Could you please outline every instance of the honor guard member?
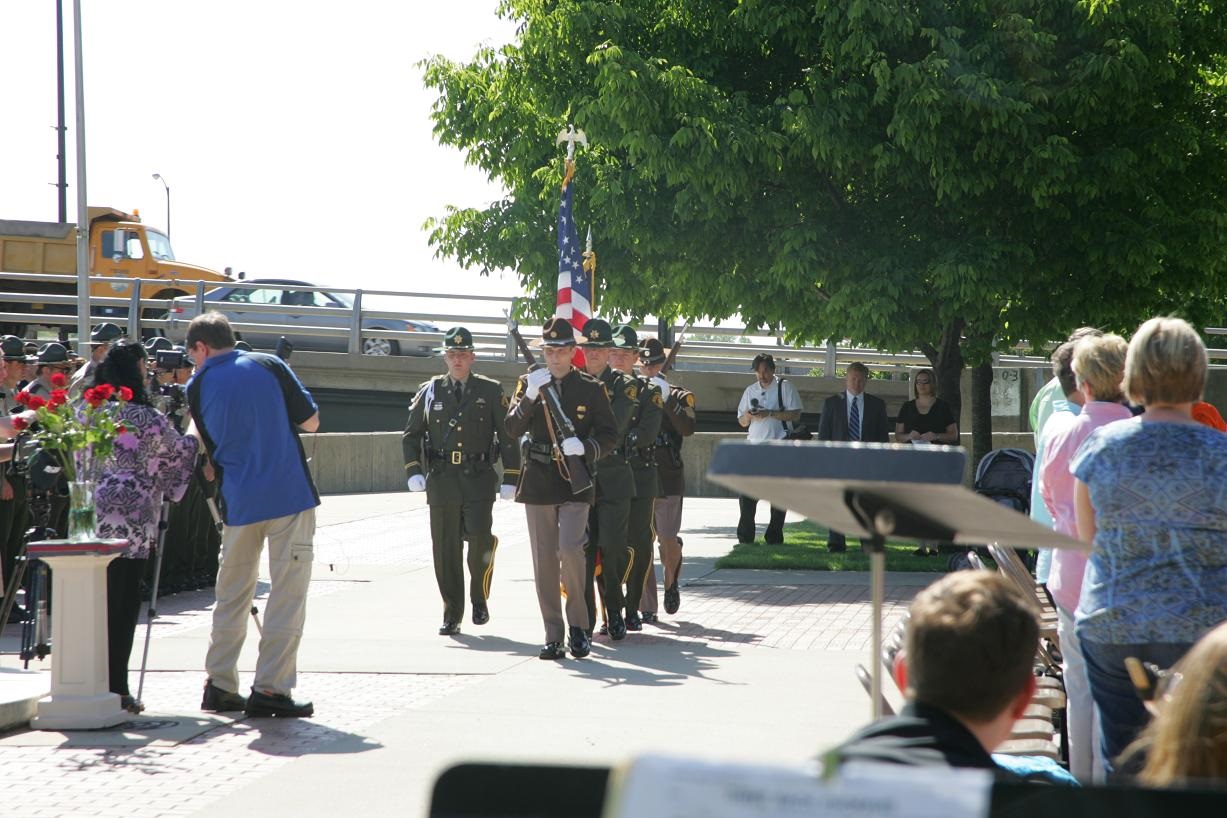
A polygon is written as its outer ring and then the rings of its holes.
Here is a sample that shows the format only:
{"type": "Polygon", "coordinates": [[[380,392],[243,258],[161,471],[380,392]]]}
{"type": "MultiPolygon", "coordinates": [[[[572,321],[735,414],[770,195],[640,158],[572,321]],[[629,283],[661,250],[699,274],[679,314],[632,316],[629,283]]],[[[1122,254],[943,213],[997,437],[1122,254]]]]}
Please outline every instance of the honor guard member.
{"type": "Polygon", "coordinates": [[[617,442],[617,427],[606,391],[600,382],[571,365],[577,343],[572,326],[564,318],[553,318],[543,326],[541,342],[546,365],[519,378],[507,415],[507,429],[512,435],[520,436],[523,468],[515,499],[525,505],[537,594],[545,628],[545,644],[539,655],[544,660],[564,659],[563,636],[569,636],[569,646],[576,659],[588,655],[591,646],[586,632],[592,627],[584,597],[586,526],[595,495],[593,486],[573,485],[566,458],[582,458],[590,473],[617,442]],[[562,428],[545,404],[555,399],[570,429],[562,428]],[[569,632],[564,626],[560,582],[567,592],[566,615],[569,632]]]}
{"type": "Polygon", "coordinates": [[[614,450],[596,465],[596,502],[589,516],[589,540],[586,550],[586,578],[584,596],[590,619],[594,624],[597,612],[594,588],[598,556],[600,561],[600,589],[606,626],[601,629],[616,641],[626,636],[626,624],[622,613],[625,603],[624,587],[630,562],[628,528],[631,502],[635,495],[634,475],[626,455],[626,436],[638,396],[638,386],[634,379],[610,367],[609,362],[615,343],[610,325],[602,319],[593,318],[584,323],[583,342],[587,373],[599,379],[606,389],[617,428],[617,440],[614,450]]]}
{"type": "MultiPolygon", "coordinates": [[[[0,594],[2,594],[15,570],[17,557],[20,552],[29,517],[26,476],[11,462],[0,463],[0,594]]],[[[2,357],[0,361],[0,412],[5,418],[24,409],[16,400],[18,384],[25,376],[27,367],[35,358],[26,354],[22,340],[14,336],[5,336],[0,342],[2,357]]],[[[9,622],[24,621],[26,614],[20,606],[14,605],[9,616],[9,622]]],[[[0,435],[0,443],[7,439],[0,435]]],[[[0,621],[0,628],[6,623],[0,621]]]]}
{"type": "Polygon", "coordinates": [[[52,391],[51,376],[58,372],[70,376],[75,368],[76,360],[61,343],[50,342],[39,348],[34,363],[34,375],[22,391],[31,395],[49,399],[52,391]]]}
{"type": "Polygon", "coordinates": [[[647,575],[653,568],[653,512],[659,489],[655,451],[656,440],[661,430],[663,403],[661,387],[645,377],[636,376],[634,368],[639,359],[638,335],[631,326],[623,324],[613,330],[615,346],[611,354],[611,366],[635,382],[638,392],[624,445],[623,452],[631,467],[634,476],[635,496],[631,501],[628,519],[628,564],[625,597],[625,624],[628,631],[642,631],[642,621],[639,613],[647,575]]]}
{"type": "MultiPolygon", "coordinates": [[[[656,439],[655,456],[660,486],[660,495],[655,504],[654,521],[661,563],[664,569],[664,607],[668,614],[675,614],[680,606],[679,580],[682,563],[682,541],[678,534],[680,530],[685,482],[684,466],[681,454],[683,438],[694,434],[696,426],[695,397],[688,389],[666,382],[661,373],[669,354],[657,339],[645,339],[640,351],[641,373],[661,389],[664,402],[664,409],[660,433],[656,439]]],[[[657,622],[657,589],[655,571],[649,571],[646,577],[642,606],[644,622],[657,622]]]]}
{"type": "Polygon", "coordinates": [[[409,417],[403,436],[403,452],[410,491],[427,491],[435,572],[444,607],[441,635],[458,635],[465,608],[464,569],[464,540],[468,540],[469,595],[474,625],[484,625],[489,619],[488,601],[498,540],[492,533],[492,508],[496,494],[504,500],[514,500],[516,483],[520,475],[520,452],[505,423],[509,402],[499,382],[470,371],[475,357],[472,335],[468,329],[458,326],[447,331],[442,348],[448,371],[421,384],[409,408],[409,417]],[[495,465],[500,453],[504,463],[501,489],[495,465]]]}

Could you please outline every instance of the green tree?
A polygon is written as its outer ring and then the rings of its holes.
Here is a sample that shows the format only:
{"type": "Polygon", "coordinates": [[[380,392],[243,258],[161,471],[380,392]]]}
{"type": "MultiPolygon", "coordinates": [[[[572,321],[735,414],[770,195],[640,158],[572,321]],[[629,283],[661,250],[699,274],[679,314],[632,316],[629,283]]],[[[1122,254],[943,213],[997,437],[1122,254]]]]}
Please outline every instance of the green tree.
{"type": "MultiPolygon", "coordinates": [[[[591,146],[578,160],[576,218],[596,225],[603,311],[633,315],[744,317],[749,325],[784,329],[790,340],[849,339],[891,350],[921,349],[937,369],[940,393],[959,408],[959,376],[965,364],[984,365],[994,350],[1021,341],[1061,338],[1074,326],[1090,323],[1126,332],[1150,314],[1177,312],[1195,322],[1221,321],[1227,260],[1227,28],[1216,0],[912,0],[740,0],[507,0],[501,12],[522,23],[514,43],[459,64],[436,57],[427,63],[426,82],[440,93],[434,113],[436,135],[506,187],[510,195],[484,209],[453,209],[432,224],[432,243],[467,266],[515,268],[543,314],[551,308],[557,267],[552,238],[561,162],[553,138],[566,122],[586,130],[591,146]]],[[[978,411],[974,431],[980,452],[989,445],[988,411],[978,411]]],[[[976,380],[988,404],[984,368],[976,380]]]]}

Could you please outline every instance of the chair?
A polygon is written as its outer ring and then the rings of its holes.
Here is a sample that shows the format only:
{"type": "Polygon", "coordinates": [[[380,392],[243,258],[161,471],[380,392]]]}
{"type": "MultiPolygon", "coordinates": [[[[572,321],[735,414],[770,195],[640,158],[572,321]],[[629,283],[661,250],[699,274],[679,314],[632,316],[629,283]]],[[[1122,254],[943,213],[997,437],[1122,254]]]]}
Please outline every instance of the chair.
{"type": "MultiPolygon", "coordinates": [[[[872,680],[871,675],[867,669],[862,664],[858,663],[855,667],[855,673],[862,686],[868,695],[872,698],[872,680]]],[[[895,715],[895,712],[884,694],[880,694],[880,705],[881,713],[883,717],[895,715]]]]}

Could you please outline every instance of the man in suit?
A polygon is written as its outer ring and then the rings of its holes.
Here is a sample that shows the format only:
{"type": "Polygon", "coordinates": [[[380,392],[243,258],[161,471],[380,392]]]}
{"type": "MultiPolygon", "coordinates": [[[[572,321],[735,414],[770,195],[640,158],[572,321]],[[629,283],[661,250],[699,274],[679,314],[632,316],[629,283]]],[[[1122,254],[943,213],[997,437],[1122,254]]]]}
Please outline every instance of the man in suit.
{"type": "MultiPolygon", "coordinates": [[[[846,390],[830,397],[824,402],[820,421],[818,439],[826,441],[857,441],[883,443],[889,443],[890,425],[884,401],[863,391],[869,376],[867,368],[863,363],[853,362],[847,369],[845,380],[846,390]]],[[[828,541],[828,549],[832,552],[846,552],[846,541],[843,533],[831,530],[828,541]]]]}

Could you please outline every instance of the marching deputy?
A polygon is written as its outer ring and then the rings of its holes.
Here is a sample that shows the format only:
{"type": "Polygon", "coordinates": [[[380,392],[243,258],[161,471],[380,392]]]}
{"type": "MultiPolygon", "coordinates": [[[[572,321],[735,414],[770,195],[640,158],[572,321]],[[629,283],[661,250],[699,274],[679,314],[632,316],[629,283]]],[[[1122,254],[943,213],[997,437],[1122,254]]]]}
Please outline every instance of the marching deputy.
{"type": "MultiPolygon", "coordinates": [[[[665,382],[662,373],[669,354],[658,339],[646,339],[640,351],[641,373],[661,389],[664,399],[664,408],[660,434],[656,439],[655,455],[661,495],[656,501],[654,511],[655,529],[661,563],[664,569],[664,607],[667,614],[675,614],[680,606],[679,580],[682,563],[682,541],[679,535],[685,486],[684,467],[681,452],[683,438],[694,434],[696,426],[695,398],[692,392],[678,385],[665,382]]],[[[657,591],[655,571],[647,571],[643,596],[643,622],[657,621],[657,591]]]]}
{"type": "Polygon", "coordinates": [[[439,635],[458,635],[465,608],[463,540],[468,539],[469,594],[474,625],[484,625],[489,619],[488,601],[498,540],[492,533],[492,508],[496,494],[503,500],[514,500],[516,483],[520,474],[520,453],[506,426],[507,398],[499,382],[470,371],[475,358],[472,335],[464,326],[447,331],[442,348],[448,371],[421,384],[409,408],[409,416],[403,437],[403,450],[410,491],[427,491],[435,572],[444,607],[443,622],[439,635]],[[500,489],[495,464],[500,454],[503,460],[503,483],[500,489]]]}
{"type": "Polygon", "coordinates": [[[599,381],[571,365],[577,344],[572,326],[563,318],[553,318],[543,326],[541,341],[546,367],[531,371],[519,379],[506,418],[508,433],[521,438],[523,470],[515,499],[525,504],[536,588],[545,629],[545,643],[539,655],[542,660],[565,659],[564,635],[569,636],[569,647],[577,659],[591,652],[587,632],[592,625],[584,598],[586,528],[595,493],[567,464],[580,457],[588,470],[613,449],[619,436],[607,393],[599,381]],[[565,627],[559,583],[567,590],[565,627]]]}
{"type": "Polygon", "coordinates": [[[659,493],[659,485],[655,455],[655,444],[661,429],[663,411],[662,386],[669,387],[661,378],[658,382],[635,375],[634,368],[639,359],[638,335],[631,326],[623,324],[613,330],[615,345],[611,354],[611,366],[632,380],[637,385],[638,391],[626,437],[623,452],[631,467],[634,479],[635,494],[630,503],[627,531],[630,563],[626,572],[625,624],[628,631],[642,631],[642,620],[639,613],[647,575],[652,570],[653,522],[654,507],[659,493]]]}
{"type": "Polygon", "coordinates": [[[615,641],[625,638],[627,630],[622,611],[625,604],[623,589],[630,564],[630,556],[628,527],[631,503],[635,496],[634,475],[625,453],[627,434],[638,397],[638,383],[633,379],[611,368],[609,362],[615,344],[611,326],[600,318],[591,318],[583,327],[585,366],[588,374],[599,379],[604,386],[609,397],[617,431],[616,447],[596,465],[596,502],[589,515],[589,540],[586,550],[586,577],[584,595],[590,621],[595,622],[597,612],[594,587],[598,556],[600,561],[600,586],[606,624],[602,629],[615,641]]]}

